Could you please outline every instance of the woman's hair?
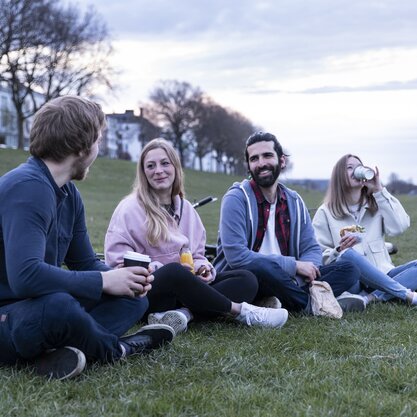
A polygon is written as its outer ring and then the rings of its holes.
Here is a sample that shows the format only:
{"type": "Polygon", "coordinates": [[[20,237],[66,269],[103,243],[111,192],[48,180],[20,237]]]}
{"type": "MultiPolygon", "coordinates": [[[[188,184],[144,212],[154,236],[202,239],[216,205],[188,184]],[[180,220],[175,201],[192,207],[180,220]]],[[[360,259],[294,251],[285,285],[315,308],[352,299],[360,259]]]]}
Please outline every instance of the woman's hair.
{"type": "Polygon", "coordinates": [[[59,162],[71,155],[78,155],[82,152],[88,155],[94,143],[98,140],[100,133],[106,126],[105,116],[99,104],[78,96],[69,96],[60,97],[45,103],[35,115],[30,134],[30,153],[34,156],[59,162]]]}
{"type": "Polygon", "coordinates": [[[163,149],[166,153],[175,170],[175,178],[172,187],[171,199],[178,195],[183,198],[185,194],[184,189],[184,176],[179,157],[173,146],[167,141],[161,138],[157,138],[152,140],[144,146],[137,164],[137,173],[133,191],[139,201],[143,206],[146,212],[147,236],[148,243],[153,246],[157,246],[160,241],[165,241],[168,239],[169,231],[168,229],[169,225],[176,224],[172,216],[162,207],[157,194],[150,185],[146,177],[144,169],[144,162],[147,155],[151,150],[158,149],[163,149]]]}
{"type": "MultiPolygon", "coordinates": [[[[341,218],[348,214],[347,208],[349,204],[346,197],[350,192],[350,187],[348,175],[346,167],[348,159],[351,157],[355,158],[362,164],[361,160],[358,156],[350,154],[346,154],[338,160],[333,169],[324,202],[328,207],[332,215],[336,218],[341,218]]],[[[373,215],[378,209],[377,204],[373,195],[367,195],[367,186],[364,186],[361,191],[361,195],[360,204],[368,203],[369,209],[373,215]]]]}

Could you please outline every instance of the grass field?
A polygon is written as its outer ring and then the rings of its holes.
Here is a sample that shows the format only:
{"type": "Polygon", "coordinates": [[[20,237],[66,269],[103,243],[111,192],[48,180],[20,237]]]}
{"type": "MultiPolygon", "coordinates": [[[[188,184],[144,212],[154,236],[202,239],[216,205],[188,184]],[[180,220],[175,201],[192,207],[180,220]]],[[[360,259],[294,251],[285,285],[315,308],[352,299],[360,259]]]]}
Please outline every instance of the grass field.
{"type": "MultiPolygon", "coordinates": [[[[171,346],[147,356],[138,356],[112,366],[91,365],[84,375],[76,380],[62,383],[48,382],[25,371],[6,368],[1,369],[0,416],[212,416],[417,416],[417,406],[417,310],[398,303],[371,305],[363,314],[347,314],[340,320],[298,316],[290,318],[287,325],[280,331],[248,328],[229,322],[192,324],[188,332],[178,337],[171,346]]],[[[122,196],[129,192],[135,173],[135,163],[98,159],[87,180],[77,184],[84,198],[92,242],[97,251],[102,251],[104,234],[112,211],[122,196]]],[[[186,171],[187,198],[194,200],[210,194],[219,198],[234,179],[226,176],[186,171]]],[[[396,264],[416,258],[417,200],[413,197],[400,197],[412,219],[412,227],[402,236],[392,240],[401,249],[393,259],[396,264]]],[[[207,228],[209,241],[215,241],[220,203],[204,206],[199,212],[207,228]]],[[[0,149],[0,175],[26,159],[27,154],[17,151],[0,149]]],[[[317,207],[323,195],[300,191],[309,206],[317,207]]]]}

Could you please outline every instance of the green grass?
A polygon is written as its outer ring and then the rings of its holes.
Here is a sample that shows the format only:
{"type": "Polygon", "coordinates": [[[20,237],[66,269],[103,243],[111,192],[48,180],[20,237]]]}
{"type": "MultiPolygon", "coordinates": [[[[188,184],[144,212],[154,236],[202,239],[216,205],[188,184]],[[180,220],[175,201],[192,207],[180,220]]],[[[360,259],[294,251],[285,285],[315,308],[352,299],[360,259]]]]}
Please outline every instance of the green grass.
{"type": "MultiPolygon", "coordinates": [[[[417,328],[414,324],[417,318],[417,310],[398,303],[372,305],[364,314],[348,314],[341,320],[294,316],[281,331],[248,328],[227,322],[194,324],[170,346],[146,356],[138,356],[112,366],[92,366],[77,380],[62,383],[45,381],[24,370],[1,368],[0,415],[5,416],[223,416],[417,416],[417,328]]],[[[113,210],[122,196],[128,193],[134,177],[135,167],[132,163],[99,159],[93,167],[87,181],[78,184],[85,201],[88,222],[95,250],[102,250],[104,233],[113,210]]],[[[187,197],[192,200],[208,195],[221,197],[234,178],[219,175],[186,171],[187,197]]],[[[415,258],[417,209],[416,197],[400,197],[412,218],[413,226],[402,236],[393,240],[401,249],[393,259],[398,264],[415,258]]],[[[215,240],[220,203],[204,206],[199,212],[207,228],[210,242],[215,240]]],[[[0,174],[24,160],[27,155],[21,152],[1,149],[0,154],[0,174]]],[[[300,191],[308,205],[316,208],[322,195],[300,191]]]]}

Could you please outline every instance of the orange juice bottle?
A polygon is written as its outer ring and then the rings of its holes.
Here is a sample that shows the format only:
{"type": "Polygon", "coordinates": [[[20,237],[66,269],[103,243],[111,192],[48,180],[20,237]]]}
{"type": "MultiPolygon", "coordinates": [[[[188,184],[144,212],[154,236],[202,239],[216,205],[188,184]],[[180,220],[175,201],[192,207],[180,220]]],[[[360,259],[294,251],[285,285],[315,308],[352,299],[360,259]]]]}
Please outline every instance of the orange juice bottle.
{"type": "Polygon", "coordinates": [[[182,247],[180,251],[180,262],[188,264],[192,266],[191,272],[194,273],[194,263],[191,251],[188,247],[182,247]]]}

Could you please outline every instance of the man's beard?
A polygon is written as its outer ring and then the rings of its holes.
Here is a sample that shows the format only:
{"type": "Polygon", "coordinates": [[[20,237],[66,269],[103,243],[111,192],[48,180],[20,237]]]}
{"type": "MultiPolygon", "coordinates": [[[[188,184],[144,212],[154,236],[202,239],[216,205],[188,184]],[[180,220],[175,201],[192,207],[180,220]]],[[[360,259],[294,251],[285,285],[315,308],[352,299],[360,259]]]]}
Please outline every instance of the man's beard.
{"type": "Polygon", "coordinates": [[[250,173],[252,177],[258,186],[265,187],[269,187],[273,185],[279,176],[281,170],[279,164],[276,164],[278,165],[259,168],[258,168],[254,171],[250,171],[250,173]],[[270,174],[267,176],[259,176],[259,172],[266,169],[270,169],[270,174]]]}
{"type": "Polygon", "coordinates": [[[85,165],[87,164],[85,162],[87,158],[83,158],[76,161],[73,166],[72,175],[72,180],[74,180],[81,181],[85,179],[88,173],[89,169],[89,165],[85,165]]]}

